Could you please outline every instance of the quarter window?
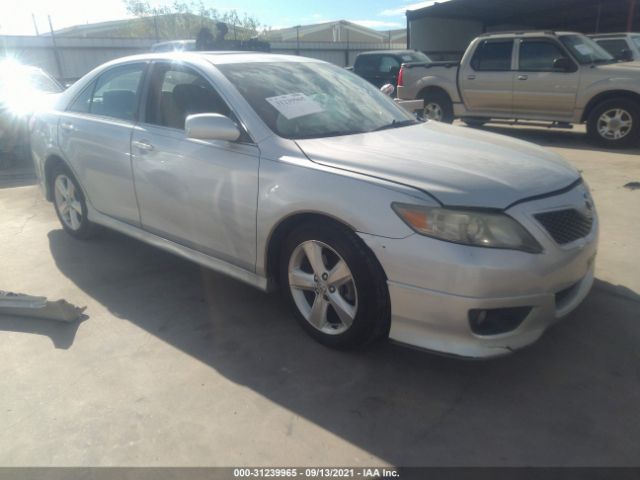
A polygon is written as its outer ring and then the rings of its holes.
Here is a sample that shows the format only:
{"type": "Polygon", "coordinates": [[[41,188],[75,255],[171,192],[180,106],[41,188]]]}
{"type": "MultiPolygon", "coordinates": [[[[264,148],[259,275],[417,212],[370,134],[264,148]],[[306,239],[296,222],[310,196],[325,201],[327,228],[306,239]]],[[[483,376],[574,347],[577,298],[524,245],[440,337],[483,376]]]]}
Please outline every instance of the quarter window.
{"type": "Polygon", "coordinates": [[[549,72],[554,71],[554,61],[558,59],[567,57],[565,53],[558,46],[551,42],[543,40],[523,40],[520,45],[519,60],[519,70],[524,71],[534,71],[549,72]]]}
{"type": "Polygon", "coordinates": [[[92,82],[81,92],[68,109],[68,111],[79,113],[90,113],[91,107],[91,100],[96,81],[92,82]]]}
{"type": "Polygon", "coordinates": [[[513,40],[507,40],[505,41],[485,41],[478,46],[471,61],[472,68],[477,71],[507,71],[511,70],[512,55],[513,49],[513,40]]]}

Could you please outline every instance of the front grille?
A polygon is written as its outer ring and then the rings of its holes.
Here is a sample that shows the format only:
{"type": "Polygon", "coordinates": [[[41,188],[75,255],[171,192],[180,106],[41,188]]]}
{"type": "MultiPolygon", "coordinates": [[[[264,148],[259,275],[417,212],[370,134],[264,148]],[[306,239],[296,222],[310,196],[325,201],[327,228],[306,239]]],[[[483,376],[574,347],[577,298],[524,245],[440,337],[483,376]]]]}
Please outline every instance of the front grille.
{"type": "Polygon", "coordinates": [[[593,225],[593,217],[584,214],[574,209],[566,209],[536,214],[535,217],[538,221],[558,244],[563,245],[585,237],[590,233],[593,225]]]}

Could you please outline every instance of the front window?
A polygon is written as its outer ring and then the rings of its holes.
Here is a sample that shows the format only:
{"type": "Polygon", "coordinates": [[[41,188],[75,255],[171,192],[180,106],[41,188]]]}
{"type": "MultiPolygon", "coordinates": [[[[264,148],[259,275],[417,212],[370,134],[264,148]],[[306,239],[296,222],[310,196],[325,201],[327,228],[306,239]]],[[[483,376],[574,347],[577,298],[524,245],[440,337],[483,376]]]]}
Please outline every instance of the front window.
{"type": "Polygon", "coordinates": [[[386,128],[392,128],[416,123],[412,116],[373,86],[358,76],[333,65],[311,62],[280,62],[276,63],[243,63],[218,65],[219,69],[238,90],[270,129],[282,137],[292,139],[315,138],[363,133],[386,128]]]}
{"type": "Polygon", "coordinates": [[[614,57],[601,47],[597,43],[591,39],[582,35],[565,35],[560,37],[560,40],[564,45],[574,56],[580,64],[607,63],[615,62],[614,57]]]}

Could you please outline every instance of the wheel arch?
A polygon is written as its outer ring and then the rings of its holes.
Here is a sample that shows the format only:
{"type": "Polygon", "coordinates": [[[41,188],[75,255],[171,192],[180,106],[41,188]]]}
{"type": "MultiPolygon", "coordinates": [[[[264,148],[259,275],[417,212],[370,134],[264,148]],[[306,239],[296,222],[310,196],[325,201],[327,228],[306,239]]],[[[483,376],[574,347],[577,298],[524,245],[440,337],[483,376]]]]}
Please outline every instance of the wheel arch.
{"type": "Polygon", "coordinates": [[[612,90],[600,93],[595,96],[588,102],[583,111],[581,119],[581,122],[586,122],[593,111],[601,102],[617,98],[626,98],[631,100],[640,105],[640,94],[629,90],[612,90]]]}
{"type": "Polygon", "coordinates": [[[425,98],[427,94],[432,93],[441,93],[447,96],[450,102],[453,103],[453,98],[447,90],[440,86],[433,85],[429,85],[422,88],[418,93],[417,98],[425,98]]]}
{"type": "Polygon", "coordinates": [[[54,154],[50,154],[46,159],[44,165],[44,178],[45,198],[49,201],[53,201],[53,187],[52,182],[53,180],[52,175],[55,168],[59,165],[65,165],[68,169],[68,164],[58,155],[54,154]]]}
{"type": "Polygon", "coordinates": [[[386,274],[374,252],[358,237],[356,228],[340,219],[325,213],[310,211],[296,212],[280,220],[272,229],[267,239],[265,249],[265,272],[271,290],[277,288],[278,284],[279,271],[282,249],[288,235],[301,225],[314,222],[321,223],[330,223],[354,234],[370,254],[384,276],[385,280],[387,279],[386,274]]]}

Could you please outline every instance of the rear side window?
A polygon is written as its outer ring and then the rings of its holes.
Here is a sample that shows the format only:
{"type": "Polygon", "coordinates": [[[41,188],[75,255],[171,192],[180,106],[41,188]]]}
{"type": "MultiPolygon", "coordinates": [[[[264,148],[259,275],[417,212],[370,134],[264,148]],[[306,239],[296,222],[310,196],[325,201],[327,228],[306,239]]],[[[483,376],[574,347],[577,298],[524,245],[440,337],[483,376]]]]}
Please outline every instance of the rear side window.
{"type": "Polygon", "coordinates": [[[400,67],[400,62],[395,58],[391,56],[383,56],[380,62],[379,67],[379,73],[390,73],[392,69],[396,68],[399,69],[400,67]]]}
{"type": "Polygon", "coordinates": [[[102,74],[98,79],[92,96],[90,108],[90,113],[100,115],[131,121],[135,119],[140,92],[140,87],[145,64],[133,64],[114,68],[102,74]]]}
{"type": "Polygon", "coordinates": [[[367,75],[367,74],[372,75],[378,73],[378,70],[380,62],[380,57],[377,55],[362,55],[357,58],[355,66],[355,70],[360,74],[367,75]]]}
{"type": "Polygon", "coordinates": [[[555,43],[543,40],[523,40],[520,45],[519,58],[519,70],[524,71],[534,71],[549,72],[554,71],[554,60],[568,57],[555,43]]]}
{"type": "Polygon", "coordinates": [[[513,40],[483,41],[477,48],[471,61],[472,68],[477,71],[507,71],[511,70],[511,64],[513,48],[513,40]]]}
{"type": "Polygon", "coordinates": [[[607,39],[605,40],[595,40],[598,44],[614,57],[618,56],[623,50],[630,49],[625,39],[607,39]]]}

